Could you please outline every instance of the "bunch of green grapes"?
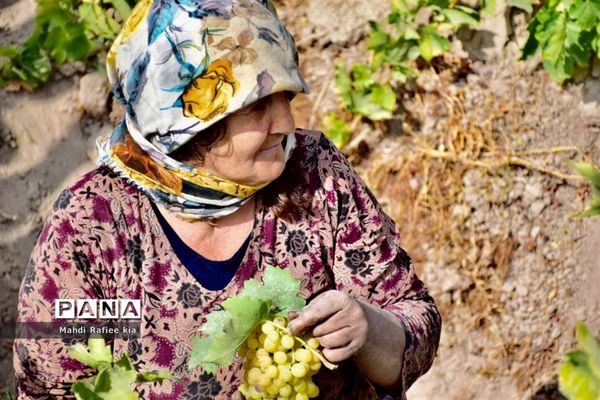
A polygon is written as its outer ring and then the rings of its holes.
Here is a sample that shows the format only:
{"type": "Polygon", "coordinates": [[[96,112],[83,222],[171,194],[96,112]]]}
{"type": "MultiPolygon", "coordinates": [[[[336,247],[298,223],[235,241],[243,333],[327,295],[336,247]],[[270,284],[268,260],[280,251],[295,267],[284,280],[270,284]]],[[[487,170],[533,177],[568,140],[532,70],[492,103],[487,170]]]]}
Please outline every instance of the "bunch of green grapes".
{"type": "Polygon", "coordinates": [[[282,317],[276,317],[271,320],[265,320],[254,330],[240,347],[237,354],[244,359],[244,381],[238,390],[248,399],[306,400],[317,397],[320,389],[312,381],[312,376],[321,369],[323,356],[319,350],[319,342],[315,337],[305,338],[289,335],[286,330],[287,320],[282,317]]]}

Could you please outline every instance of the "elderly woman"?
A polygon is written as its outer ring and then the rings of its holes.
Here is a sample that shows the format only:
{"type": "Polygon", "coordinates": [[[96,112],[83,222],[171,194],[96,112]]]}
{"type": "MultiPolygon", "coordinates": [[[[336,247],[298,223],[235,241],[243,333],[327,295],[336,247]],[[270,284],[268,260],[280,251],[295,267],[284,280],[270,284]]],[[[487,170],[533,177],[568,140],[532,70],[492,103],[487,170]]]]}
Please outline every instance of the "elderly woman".
{"type": "MultiPolygon", "coordinates": [[[[143,399],[230,399],[240,395],[236,390],[243,377],[240,361],[212,376],[199,368],[190,372],[187,368],[192,339],[208,313],[240,291],[248,278],[261,278],[267,264],[284,268],[301,281],[301,293],[309,302],[290,323],[292,333],[310,331],[321,341],[324,356],[341,367],[333,371],[323,369],[315,378],[323,399],[402,399],[410,385],[430,367],[439,341],[441,317],[401,246],[397,228],[339,151],[319,132],[296,129],[289,102],[295,94],[308,91],[300,72],[295,44],[267,0],[140,0],[107,57],[108,73],[115,96],[125,105],[126,117],[110,137],[99,140],[100,165],[61,193],[33,251],[20,294],[19,321],[54,321],[54,299],[141,299],[142,308],[140,339],[114,339],[114,353],[128,352],[139,371],[170,369],[182,379],[138,385],[143,399]]],[[[15,340],[15,360],[19,398],[54,398],[68,395],[71,383],[92,372],[70,358],[61,339],[25,340],[15,340]]]]}

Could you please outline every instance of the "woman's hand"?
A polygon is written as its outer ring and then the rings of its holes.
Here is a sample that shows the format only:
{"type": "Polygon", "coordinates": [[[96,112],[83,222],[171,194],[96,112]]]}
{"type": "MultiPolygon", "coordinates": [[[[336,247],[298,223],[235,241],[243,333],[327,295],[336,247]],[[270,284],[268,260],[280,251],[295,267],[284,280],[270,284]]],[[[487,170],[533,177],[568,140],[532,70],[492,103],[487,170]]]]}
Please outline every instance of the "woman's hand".
{"type": "Polygon", "coordinates": [[[349,358],[358,352],[367,342],[369,335],[369,324],[363,308],[357,300],[349,294],[335,290],[330,290],[317,296],[303,309],[298,313],[290,316],[291,320],[288,326],[290,333],[297,335],[303,333],[313,326],[312,333],[324,348],[323,355],[330,361],[336,363],[349,358]]]}
{"type": "Polygon", "coordinates": [[[405,345],[406,346],[404,326],[392,313],[376,306],[359,300],[346,293],[334,289],[318,295],[303,309],[297,313],[291,313],[288,329],[294,335],[302,334],[312,328],[312,333],[324,348],[323,355],[330,361],[336,363],[351,357],[356,364],[374,384],[387,388],[396,389],[401,383],[402,369],[405,345]]]}

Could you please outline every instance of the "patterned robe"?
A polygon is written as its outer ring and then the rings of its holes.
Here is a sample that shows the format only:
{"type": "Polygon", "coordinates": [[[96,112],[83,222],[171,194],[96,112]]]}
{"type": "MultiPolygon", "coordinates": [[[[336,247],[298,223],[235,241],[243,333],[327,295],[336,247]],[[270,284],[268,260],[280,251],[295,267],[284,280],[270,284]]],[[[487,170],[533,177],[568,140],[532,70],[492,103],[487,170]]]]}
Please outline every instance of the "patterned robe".
{"type": "MultiPolygon", "coordinates": [[[[208,313],[229,297],[238,293],[248,278],[261,279],[266,264],[290,269],[293,276],[301,280],[301,295],[309,300],[324,291],[337,288],[392,312],[405,327],[406,337],[401,387],[393,391],[380,390],[371,384],[351,360],[344,361],[334,372],[323,368],[314,378],[321,389],[320,399],[403,399],[409,386],[431,366],[439,341],[441,320],[433,300],[415,273],[411,260],[402,248],[396,226],[339,151],[320,132],[298,131],[298,151],[304,159],[304,169],[310,190],[314,193],[313,214],[295,222],[287,222],[276,217],[258,198],[252,239],[237,273],[223,290],[211,291],[202,287],[175,256],[146,196],[107,167],[101,167],[86,174],[59,196],[34,248],[20,292],[18,321],[54,321],[54,299],[141,299],[142,308],[140,339],[113,339],[114,354],[128,352],[139,371],[168,369],[176,373],[182,380],[139,384],[136,388],[144,399],[228,399],[240,397],[236,390],[242,379],[240,359],[228,368],[221,368],[214,376],[197,369],[189,373],[187,367],[192,339],[208,313]]],[[[71,383],[95,372],[69,357],[64,339],[18,339],[13,342],[19,399],[69,398],[71,383]]],[[[389,357],[403,355],[400,349],[389,357]]]]}

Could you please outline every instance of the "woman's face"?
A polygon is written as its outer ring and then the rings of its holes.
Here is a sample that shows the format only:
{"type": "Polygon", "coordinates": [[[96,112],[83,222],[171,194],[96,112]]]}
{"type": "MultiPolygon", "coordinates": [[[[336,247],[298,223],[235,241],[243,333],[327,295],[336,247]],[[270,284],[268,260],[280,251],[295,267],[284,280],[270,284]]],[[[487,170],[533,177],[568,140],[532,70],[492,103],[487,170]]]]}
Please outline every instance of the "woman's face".
{"type": "Polygon", "coordinates": [[[204,161],[200,167],[204,170],[222,178],[244,184],[253,185],[273,180],[280,176],[284,169],[285,165],[284,149],[282,143],[284,137],[295,131],[295,124],[291,111],[289,101],[284,93],[276,93],[260,100],[237,112],[232,114],[226,118],[226,133],[224,137],[204,153],[204,161]]]}

